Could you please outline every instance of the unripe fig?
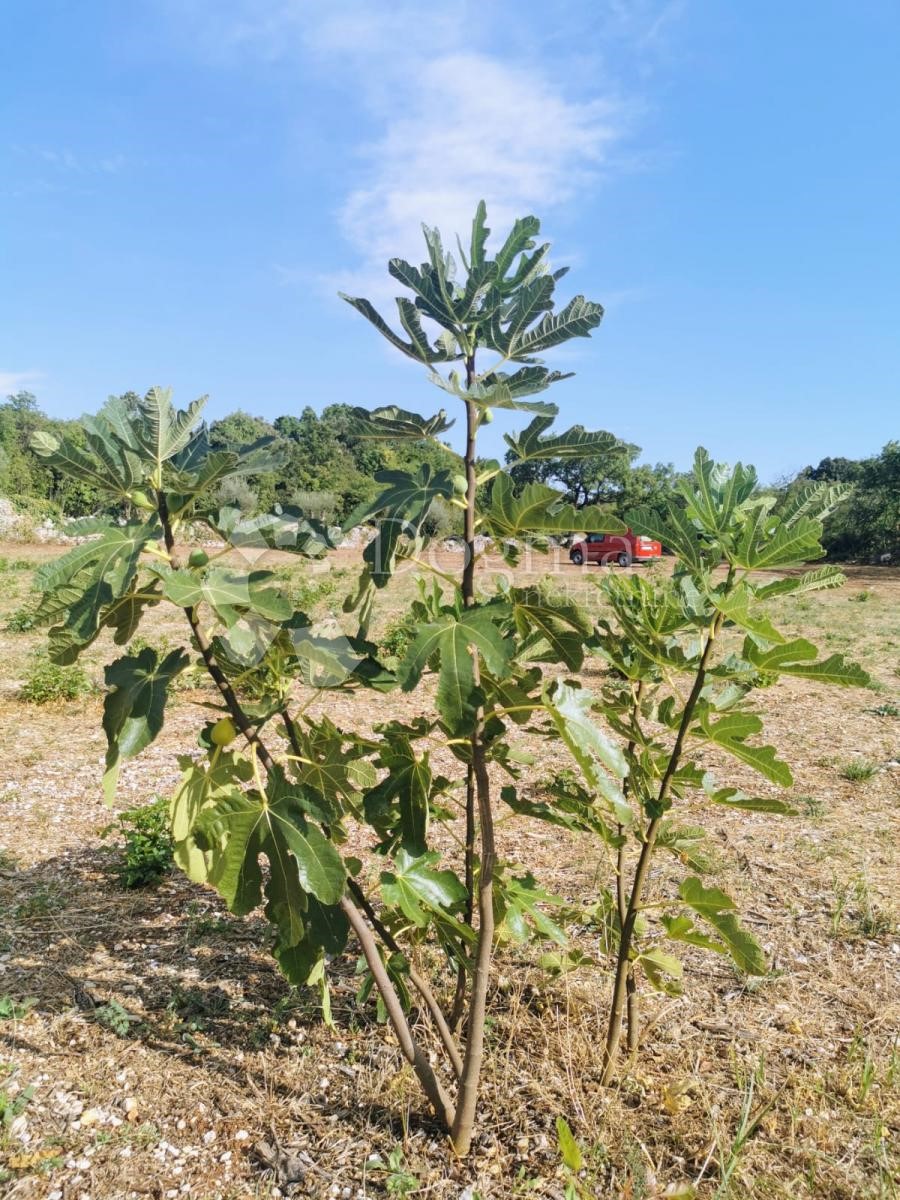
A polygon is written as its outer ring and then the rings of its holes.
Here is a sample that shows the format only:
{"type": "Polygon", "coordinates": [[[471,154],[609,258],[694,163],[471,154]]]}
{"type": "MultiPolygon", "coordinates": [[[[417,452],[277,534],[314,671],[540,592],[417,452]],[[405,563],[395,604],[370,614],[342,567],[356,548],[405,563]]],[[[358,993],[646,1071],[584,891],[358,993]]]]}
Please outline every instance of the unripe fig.
{"type": "Polygon", "coordinates": [[[491,424],[494,418],[493,410],[489,407],[482,408],[482,419],[481,417],[482,424],[491,424]]]}
{"type": "Polygon", "coordinates": [[[466,494],[468,486],[466,476],[462,474],[455,474],[452,481],[454,492],[458,495],[462,496],[466,494]]]}
{"type": "Polygon", "coordinates": [[[209,557],[206,551],[201,548],[192,550],[189,556],[188,561],[189,566],[197,568],[206,566],[209,561],[209,557]]]}
{"type": "Polygon", "coordinates": [[[148,495],[145,491],[139,490],[130,493],[130,500],[136,507],[149,510],[156,509],[157,505],[148,495]]]}
{"type": "Polygon", "coordinates": [[[225,747],[235,740],[238,735],[238,731],[233,720],[229,717],[223,717],[214,724],[210,732],[210,738],[213,744],[219,747],[225,747]]]}

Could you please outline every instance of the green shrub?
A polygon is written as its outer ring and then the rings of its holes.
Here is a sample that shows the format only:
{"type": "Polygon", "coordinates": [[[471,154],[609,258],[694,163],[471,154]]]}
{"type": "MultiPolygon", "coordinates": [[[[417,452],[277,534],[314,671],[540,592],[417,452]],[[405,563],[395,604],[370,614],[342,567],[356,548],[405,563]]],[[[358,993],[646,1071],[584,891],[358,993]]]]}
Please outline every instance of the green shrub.
{"type": "Polygon", "coordinates": [[[347,572],[341,568],[319,575],[305,576],[297,580],[289,570],[285,572],[283,577],[288,581],[290,598],[293,605],[307,613],[312,613],[320,604],[332,600],[341,592],[347,572]]]}
{"type": "Polygon", "coordinates": [[[387,627],[381,640],[381,647],[385,657],[398,659],[403,657],[406,653],[417,632],[417,625],[408,614],[391,622],[387,627]]]}
{"type": "Polygon", "coordinates": [[[35,918],[43,918],[64,910],[67,906],[68,901],[61,887],[55,883],[48,886],[40,888],[25,899],[16,907],[15,912],[16,917],[21,920],[27,920],[35,918]]]}
{"type": "Polygon", "coordinates": [[[62,666],[52,662],[45,653],[36,653],[32,658],[27,677],[19,693],[19,698],[29,703],[43,704],[61,700],[70,701],[77,699],[91,690],[91,684],[85,671],[80,665],[62,666]]]}
{"type": "Polygon", "coordinates": [[[130,889],[156,885],[173,867],[173,849],[169,823],[168,800],[158,797],[149,804],[122,812],[114,823],[104,830],[104,835],[114,832],[123,839],[123,854],[116,871],[117,878],[122,887],[130,889]]]}
{"type": "Polygon", "coordinates": [[[116,1000],[112,1000],[107,1003],[97,1007],[94,1011],[94,1017],[98,1023],[120,1037],[127,1037],[131,1028],[131,1022],[128,1012],[116,1000]]]}
{"type": "Polygon", "coordinates": [[[866,782],[874,776],[878,769],[877,764],[864,759],[859,759],[848,762],[840,767],[839,773],[845,779],[851,782],[866,782]]]}
{"type": "Polygon", "coordinates": [[[0,574],[23,571],[32,569],[32,563],[24,559],[10,559],[0,555],[0,574]]]}
{"type": "Polygon", "coordinates": [[[33,606],[23,605],[11,613],[4,625],[4,630],[8,632],[17,633],[27,632],[35,628],[36,624],[35,610],[33,606]]]}

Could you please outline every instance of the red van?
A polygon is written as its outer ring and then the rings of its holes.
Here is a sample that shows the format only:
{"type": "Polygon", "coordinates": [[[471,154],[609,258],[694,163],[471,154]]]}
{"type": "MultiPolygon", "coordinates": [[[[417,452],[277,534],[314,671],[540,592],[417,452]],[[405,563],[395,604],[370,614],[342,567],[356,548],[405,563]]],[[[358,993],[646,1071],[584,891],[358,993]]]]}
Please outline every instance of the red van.
{"type": "Polygon", "coordinates": [[[573,542],[569,554],[572,564],[579,565],[588,562],[596,562],[606,566],[614,562],[623,567],[627,567],[636,562],[649,562],[662,558],[662,547],[660,542],[647,537],[635,535],[630,528],[623,534],[588,533],[584,539],[573,542]]]}

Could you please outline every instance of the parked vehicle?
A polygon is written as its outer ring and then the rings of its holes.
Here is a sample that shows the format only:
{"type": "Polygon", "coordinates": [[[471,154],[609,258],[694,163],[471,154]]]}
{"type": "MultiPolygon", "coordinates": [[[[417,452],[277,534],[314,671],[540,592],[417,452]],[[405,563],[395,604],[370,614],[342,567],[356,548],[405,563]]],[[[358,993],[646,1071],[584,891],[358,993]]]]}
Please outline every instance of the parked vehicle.
{"type": "Polygon", "coordinates": [[[605,565],[616,563],[625,568],[635,563],[648,562],[662,558],[662,547],[660,542],[650,538],[637,535],[629,528],[624,534],[613,534],[588,533],[585,538],[573,542],[569,554],[571,562],[576,565],[595,562],[605,565]]]}

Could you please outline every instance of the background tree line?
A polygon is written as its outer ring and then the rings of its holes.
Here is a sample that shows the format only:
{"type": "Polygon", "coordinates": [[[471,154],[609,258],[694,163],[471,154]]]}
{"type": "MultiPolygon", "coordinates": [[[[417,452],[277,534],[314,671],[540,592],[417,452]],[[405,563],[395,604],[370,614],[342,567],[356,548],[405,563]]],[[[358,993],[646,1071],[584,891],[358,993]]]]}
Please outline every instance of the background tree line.
{"type": "MultiPolygon", "coordinates": [[[[288,452],[285,466],[277,472],[231,481],[221,487],[219,500],[247,511],[270,509],[274,503],[296,503],[322,519],[337,522],[379,490],[374,473],[386,469],[414,470],[424,462],[436,468],[454,469],[455,457],[434,443],[375,442],[354,436],[350,405],[333,404],[318,414],[308,406],[297,416],[279,416],[272,422],[239,410],[211,423],[209,435],[213,447],[234,447],[271,435],[283,441],[288,452]]],[[[806,480],[852,483],[854,498],[826,520],[823,542],[831,559],[872,559],[887,554],[900,559],[900,441],[891,441],[876,455],[860,460],[829,456],[771,488],[779,503],[806,480]]],[[[30,391],[20,391],[0,405],[0,493],[33,519],[82,516],[102,508],[101,496],[87,484],[61,475],[29,449],[31,434],[42,429],[79,439],[79,423],[47,417],[30,391]]],[[[572,461],[548,459],[513,467],[510,473],[520,486],[537,481],[558,488],[563,499],[579,508],[599,505],[618,517],[641,504],[662,509],[672,496],[679,474],[671,463],[637,463],[640,447],[620,440],[609,454],[572,461]]],[[[447,536],[461,532],[459,510],[437,501],[429,518],[433,535],[447,536]]],[[[137,393],[125,393],[124,400],[136,405],[137,393]]]]}

